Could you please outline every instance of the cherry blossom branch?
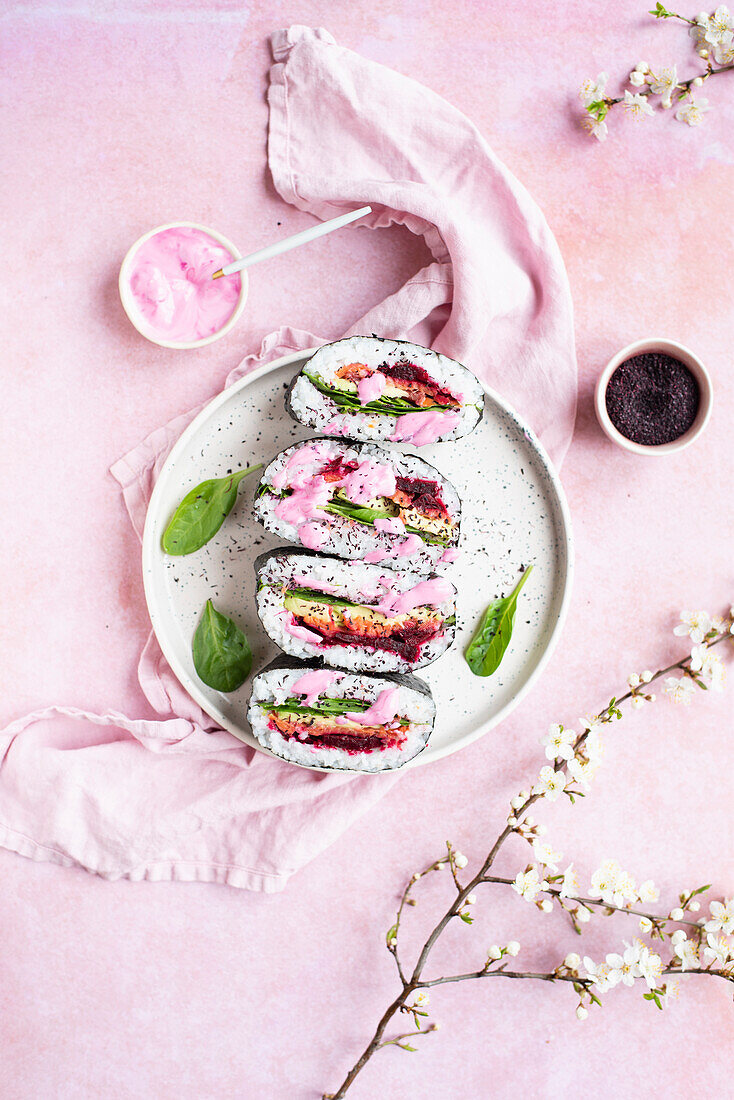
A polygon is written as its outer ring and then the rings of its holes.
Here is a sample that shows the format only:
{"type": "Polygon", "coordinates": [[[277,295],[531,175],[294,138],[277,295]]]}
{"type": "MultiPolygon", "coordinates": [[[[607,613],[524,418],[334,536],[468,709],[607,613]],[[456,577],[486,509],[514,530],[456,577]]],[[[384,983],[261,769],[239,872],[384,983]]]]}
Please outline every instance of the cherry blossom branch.
{"type": "MultiPolygon", "coordinates": [[[[390,1044],[413,1051],[406,1039],[435,1030],[435,1023],[423,1029],[419,1020],[427,1015],[428,987],[491,976],[569,983],[580,996],[576,1014],[581,1020],[589,1013],[584,1003],[601,1005],[598,993],[641,976],[649,987],[644,996],[661,1008],[671,992],[661,978],[688,970],[698,974],[710,974],[734,982],[734,954],[724,936],[711,934],[721,929],[734,932],[734,902],[711,902],[712,919],[704,922],[685,919],[685,912],[701,909],[697,896],[710,889],[706,886],[679,895],[680,905],[663,918],[631,907],[632,901],[642,896],[629,876],[609,860],[591,879],[600,898],[583,897],[568,888],[575,879],[572,863],[564,874],[561,888],[541,878],[538,868],[530,865],[513,880],[488,874],[507,837],[515,833],[529,841],[541,866],[552,862],[527,811],[542,798],[553,801],[563,793],[573,801],[582,795],[598,764],[599,734],[602,727],[622,717],[621,706],[628,702],[636,709],[655,699],[649,685],[666,676],[665,691],[674,701],[687,703],[696,688],[721,690],[724,670],[719,657],[710,651],[734,635],[734,607],[729,619],[712,619],[703,612],[683,612],[675,634],[689,634],[694,644],[691,654],[657,671],[630,675],[627,690],[586,723],[586,728],[578,735],[560,725],[551,726],[544,743],[552,765],[543,768],[535,785],[511,800],[511,813],[477,873],[463,886],[459,874],[469,861],[447,841],[447,854],[412,875],[401,896],[395,922],[386,935],[386,946],[395,959],[401,988],[380,1019],[371,1039],[335,1093],[324,1095],[324,1100],[341,1100],[375,1052],[390,1044]],[[484,967],[474,972],[423,979],[423,972],[436,942],[456,917],[471,925],[470,907],[476,901],[473,891],[487,882],[509,885],[531,902],[542,892],[564,905],[565,900],[583,907],[588,919],[594,907],[639,916],[662,941],[668,937],[675,956],[666,964],[640,940],[626,947],[624,955],[611,954],[598,966],[585,957],[581,974],[581,958],[573,952],[553,971],[546,973],[508,971],[506,962],[497,965],[505,956],[516,957],[521,947],[515,940],[502,947],[491,945],[484,967]],[[406,907],[417,904],[412,894],[420,878],[449,867],[457,894],[424,942],[409,978],[399,955],[399,934],[406,907]],[[385,1040],[386,1028],[398,1011],[412,1015],[417,1030],[385,1040]],[[681,927],[671,934],[664,930],[668,921],[696,929],[695,943],[681,927]],[[698,950],[713,957],[705,969],[698,950]],[[677,670],[684,674],[680,680],[668,675],[677,670]],[[704,933],[708,933],[706,948],[702,944],[704,933]],[[617,896],[629,905],[617,904],[617,896]]],[[[547,898],[535,903],[545,911],[553,906],[547,898]]],[[[575,909],[572,916],[577,931],[580,911],[575,909]]],[[[653,883],[646,883],[647,894],[653,894],[653,883]]]]}
{"type": "Polygon", "coordinates": [[[679,80],[676,64],[654,71],[644,62],[639,62],[627,79],[633,90],[626,89],[622,96],[610,96],[606,94],[607,73],[600,73],[596,80],[586,80],[579,91],[584,108],[583,124],[590,134],[602,142],[609,135],[606,119],[610,109],[621,104],[637,121],[654,114],[652,103],[657,95],[662,109],[672,108],[674,95],[678,104],[675,118],[692,126],[698,126],[709,109],[707,98],[694,98],[694,89],[699,89],[709,78],[734,70],[734,19],[726,7],[720,6],[710,16],[703,12],[691,19],[670,11],[658,2],[655,9],[648,13],[659,19],[674,19],[687,24],[698,56],[705,63],[704,68],[684,80],[679,80]]]}
{"type": "MultiPolygon", "coordinates": [[[[575,896],[567,897],[567,901],[581,903],[588,908],[597,907],[630,915],[634,915],[647,919],[653,924],[663,924],[674,919],[676,924],[683,924],[700,929],[699,922],[673,918],[669,915],[660,916],[640,910],[618,905],[595,898],[575,896]]],[[[484,882],[514,886],[515,880],[503,877],[486,875],[482,881],[484,882]]],[[[558,898],[562,897],[560,889],[548,887],[544,892],[558,898]]]]}

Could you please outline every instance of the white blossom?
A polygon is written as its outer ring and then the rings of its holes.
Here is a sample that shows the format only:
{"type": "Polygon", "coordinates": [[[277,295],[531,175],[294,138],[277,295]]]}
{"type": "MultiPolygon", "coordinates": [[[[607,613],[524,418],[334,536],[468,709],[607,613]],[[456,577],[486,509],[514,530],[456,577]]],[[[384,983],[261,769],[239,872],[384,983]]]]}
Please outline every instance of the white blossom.
{"type": "Polygon", "coordinates": [[[639,927],[641,932],[645,934],[649,933],[652,929],[653,925],[651,920],[646,917],[642,917],[639,922],[639,927]]]}
{"type": "Polygon", "coordinates": [[[533,855],[537,861],[550,869],[554,874],[558,869],[557,863],[563,858],[562,853],[555,851],[551,845],[545,841],[535,840],[532,843],[533,855]]]}
{"type": "Polygon", "coordinates": [[[642,696],[636,695],[631,699],[631,705],[633,709],[641,709],[644,705],[646,700],[642,696]]]}
{"type": "Polygon", "coordinates": [[[702,13],[697,17],[696,22],[703,32],[703,40],[708,43],[714,45],[718,43],[730,41],[734,30],[734,21],[728,7],[720,4],[712,15],[707,15],[703,21],[701,17],[702,13]]]}
{"type": "Polygon", "coordinates": [[[582,757],[575,757],[568,762],[568,772],[572,779],[587,790],[591,780],[595,775],[598,769],[598,763],[583,759],[582,757]]]}
{"type": "Polygon", "coordinates": [[[674,634],[678,636],[683,636],[688,635],[695,644],[700,644],[703,640],[705,636],[711,628],[711,617],[704,611],[696,611],[682,610],[680,614],[680,622],[674,629],[674,634]]]}
{"type": "Polygon", "coordinates": [[[711,651],[709,647],[703,644],[692,647],[690,667],[692,671],[699,672],[705,684],[715,691],[723,691],[725,682],[725,669],[722,661],[718,654],[711,651]]]}
{"type": "Polygon", "coordinates": [[[586,738],[583,746],[588,760],[593,763],[597,763],[600,759],[603,753],[603,724],[595,719],[583,719],[586,734],[586,738]]]}
{"type": "Polygon", "coordinates": [[[424,1008],[428,1006],[430,1002],[430,997],[428,992],[424,990],[419,990],[416,994],[412,1007],[417,1008],[424,1008]]]}
{"type": "Polygon", "coordinates": [[[734,39],[717,43],[714,47],[714,58],[719,65],[728,65],[734,63],[734,39]]]}
{"type": "Polygon", "coordinates": [[[601,72],[595,80],[588,78],[582,83],[579,93],[581,99],[584,106],[587,107],[592,103],[600,101],[604,98],[606,85],[609,75],[605,72],[601,72]]]}
{"type": "Polygon", "coordinates": [[[675,980],[668,980],[665,985],[665,989],[659,995],[660,1001],[664,1009],[669,1007],[674,1000],[677,1000],[680,994],[680,983],[675,980]]]}
{"type": "Polygon", "coordinates": [[[670,919],[674,921],[679,921],[683,920],[684,916],[684,911],[681,907],[676,907],[671,910],[670,915],[670,919]]]}
{"type": "Polygon", "coordinates": [[[666,677],[663,691],[671,698],[673,702],[685,705],[689,705],[691,701],[694,690],[694,685],[690,678],[686,678],[666,677]]]}
{"type": "Polygon", "coordinates": [[[709,100],[701,98],[695,99],[691,96],[676,110],[676,117],[679,122],[687,122],[690,127],[699,127],[703,121],[703,117],[706,111],[710,111],[709,100]]]}
{"type": "Polygon", "coordinates": [[[508,943],[505,948],[507,954],[514,957],[518,955],[520,951],[520,942],[512,940],[508,943]]]}
{"type": "Polygon", "coordinates": [[[584,957],[583,961],[583,965],[586,972],[584,976],[592,980],[602,993],[617,983],[609,982],[609,977],[611,968],[607,962],[596,964],[588,957],[584,957]]]}
{"type": "Polygon", "coordinates": [[[654,113],[647,96],[637,93],[633,94],[627,89],[624,94],[624,98],[623,102],[624,106],[632,115],[638,121],[645,117],[654,113]]]}
{"type": "Polygon", "coordinates": [[[700,961],[696,944],[686,938],[684,934],[682,939],[674,944],[674,952],[678,959],[680,959],[682,972],[691,969],[696,969],[700,967],[700,961]]]}
{"type": "Polygon", "coordinates": [[[653,93],[661,95],[661,102],[663,107],[670,108],[672,101],[672,96],[678,84],[677,65],[661,69],[658,73],[651,74],[649,82],[653,93]]]}
{"type": "Polygon", "coordinates": [[[721,967],[725,966],[730,956],[730,948],[728,940],[723,936],[715,936],[710,933],[707,936],[707,946],[704,947],[704,955],[709,956],[721,967]]]}
{"type": "Polygon", "coordinates": [[[639,686],[640,682],[640,678],[639,674],[634,673],[629,675],[627,681],[629,687],[634,688],[639,686]]]}
{"type": "Polygon", "coordinates": [[[582,119],[582,126],[588,131],[590,135],[594,137],[601,142],[605,141],[608,135],[608,127],[606,121],[595,118],[591,113],[586,113],[582,119]]]}
{"type": "Polygon", "coordinates": [[[727,934],[734,934],[734,898],[726,899],[723,903],[716,901],[712,901],[709,906],[711,915],[711,919],[704,924],[704,928],[708,932],[722,931],[727,934]]]}
{"type": "Polygon", "coordinates": [[[545,750],[546,757],[550,760],[559,759],[569,759],[573,754],[572,744],[576,737],[574,731],[566,729],[561,725],[555,723],[549,727],[548,732],[542,740],[545,750]]]}
{"type": "Polygon", "coordinates": [[[580,885],[572,862],[566,869],[563,874],[563,880],[560,887],[559,894],[560,898],[573,898],[577,897],[580,891],[580,885]]]}
{"type": "Polygon", "coordinates": [[[655,887],[653,880],[649,879],[642,882],[637,891],[639,900],[644,903],[656,903],[659,899],[660,893],[659,889],[655,887]]]}
{"type": "Polygon", "coordinates": [[[551,766],[544,766],[541,770],[536,784],[534,788],[534,793],[546,798],[551,802],[556,800],[564,790],[567,777],[563,770],[555,771],[551,766]]]}
{"type": "Polygon", "coordinates": [[[609,968],[607,979],[610,986],[614,986],[621,982],[628,986],[633,986],[636,977],[641,976],[640,963],[641,954],[639,945],[641,941],[636,941],[632,944],[627,944],[623,956],[616,953],[607,954],[606,961],[609,968]]]}
{"type": "Polygon", "coordinates": [[[637,900],[638,896],[633,878],[626,871],[622,870],[617,862],[613,860],[606,860],[597,871],[593,873],[589,893],[591,897],[598,897],[606,904],[610,905],[621,906],[626,902],[632,902],[637,900]]]}
{"type": "Polygon", "coordinates": [[[548,889],[548,884],[546,880],[541,879],[537,868],[533,867],[527,871],[519,873],[516,877],[512,885],[515,890],[527,901],[532,902],[543,889],[548,889]]]}
{"type": "Polygon", "coordinates": [[[638,963],[637,963],[640,975],[646,982],[649,989],[656,989],[659,985],[663,970],[663,965],[661,956],[651,951],[648,946],[643,944],[639,951],[638,963]]]}
{"type": "Polygon", "coordinates": [[[465,899],[465,905],[471,905],[475,904],[477,899],[475,894],[471,893],[465,899]]]}

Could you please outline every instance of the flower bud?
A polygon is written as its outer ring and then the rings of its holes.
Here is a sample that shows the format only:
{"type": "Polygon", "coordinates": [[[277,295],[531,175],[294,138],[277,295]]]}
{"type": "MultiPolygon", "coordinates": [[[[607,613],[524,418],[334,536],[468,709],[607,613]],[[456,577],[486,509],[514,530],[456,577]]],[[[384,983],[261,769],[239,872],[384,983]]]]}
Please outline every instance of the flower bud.
{"type": "Polygon", "coordinates": [[[564,961],[565,964],[568,968],[573,970],[577,969],[581,962],[580,957],[577,953],[573,952],[567,955],[564,961]]]}
{"type": "Polygon", "coordinates": [[[591,919],[591,912],[587,907],[581,906],[576,913],[576,917],[579,922],[584,923],[588,923],[591,919]]]}
{"type": "Polygon", "coordinates": [[[689,903],[689,909],[694,912],[698,912],[701,908],[700,903],[696,900],[694,900],[689,903]]]}
{"type": "Polygon", "coordinates": [[[678,907],[671,910],[670,914],[670,918],[674,921],[681,921],[684,916],[684,912],[682,908],[678,907]]]}
{"type": "Polygon", "coordinates": [[[489,958],[495,960],[499,960],[502,956],[502,952],[498,945],[494,944],[489,948],[488,954],[489,958]]]}
{"type": "Polygon", "coordinates": [[[703,78],[699,76],[700,77],[695,77],[692,82],[693,86],[700,87],[703,85],[703,78]]]}
{"type": "Polygon", "coordinates": [[[639,709],[644,706],[645,700],[642,696],[634,696],[631,701],[631,705],[633,709],[639,709]]]}
{"type": "Polygon", "coordinates": [[[646,670],[641,673],[641,679],[643,683],[648,683],[652,680],[653,676],[652,672],[650,670],[646,670]]]}
{"type": "Polygon", "coordinates": [[[585,1020],[588,1016],[588,1010],[581,1005],[579,1005],[576,1010],[576,1015],[579,1020],[585,1020]]]}
{"type": "Polygon", "coordinates": [[[506,953],[509,955],[514,957],[518,955],[520,951],[520,943],[514,940],[509,942],[506,946],[506,953]]]}
{"type": "Polygon", "coordinates": [[[634,87],[641,87],[646,83],[646,79],[644,73],[635,69],[631,74],[630,72],[629,81],[634,87]]]}
{"type": "Polygon", "coordinates": [[[681,929],[677,929],[673,934],[671,938],[671,942],[674,946],[686,940],[687,936],[685,931],[681,929]]]}
{"type": "Polygon", "coordinates": [[[652,928],[652,921],[646,917],[641,917],[639,924],[640,931],[645,934],[650,932],[652,928]]]}
{"type": "Polygon", "coordinates": [[[640,682],[640,678],[638,674],[634,673],[628,677],[628,685],[632,688],[639,686],[640,682]]]}
{"type": "Polygon", "coordinates": [[[635,66],[635,70],[641,73],[645,73],[648,71],[649,67],[647,63],[643,61],[639,61],[635,66]]]}
{"type": "Polygon", "coordinates": [[[547,913],[551,912],[553,908],[552,902],[548,899],[543,899],[539,904],[540,910],[547,913]]]}

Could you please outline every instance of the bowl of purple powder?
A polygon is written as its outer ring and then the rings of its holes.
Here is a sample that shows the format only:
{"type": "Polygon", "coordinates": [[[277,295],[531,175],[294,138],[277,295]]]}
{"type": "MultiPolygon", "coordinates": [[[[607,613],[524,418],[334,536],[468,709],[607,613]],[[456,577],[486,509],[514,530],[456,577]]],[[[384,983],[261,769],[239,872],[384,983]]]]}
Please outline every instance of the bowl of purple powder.
{"type": "Polygon", "coordinates": [[[595,395],[595,408],[600,425],[611,441],[636,454],[659,455],[675,452],[691,444],[702,432],[710,416],[713,396],[710,376],[700,359],[686,347],[674,341],[654,338],[637,341],[624,348],[611,359],[598,379],[595,395]]]}

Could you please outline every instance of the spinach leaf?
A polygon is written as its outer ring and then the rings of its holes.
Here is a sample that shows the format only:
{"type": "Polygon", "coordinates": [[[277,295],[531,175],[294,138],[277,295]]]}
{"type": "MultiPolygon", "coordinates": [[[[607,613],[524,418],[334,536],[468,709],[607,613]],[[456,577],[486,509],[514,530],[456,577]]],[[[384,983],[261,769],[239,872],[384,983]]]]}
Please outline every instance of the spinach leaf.
{"type": "Polygon", "coordinates": [[[219,529],[235,503],[240,482],[246,475],[262,468],[261,463],[221,478],[204,481],[189,492],[178,505],[162,537],[162,547],[166,554],[180,556],[195,552],[207,543],[219,529]]]}
{"type": "Polygon", "coordinates": [[[533,567],[529,565],[512,593],[508,596],[499,598],[493,601],[486,610],[474,636],[465,653],[465,658],[474,675],[485,677],[490,675],[497,670],[510,643],[518,597],[533,567]]]}
{"type": "Polygon", "coordinates": [[[442,406],[437,400],[435,405],[422,407],[407,399],[392,396],[388,397],[383,396],[373,401],[363,405],[357,394],[330,386],[317,376],[304,372],[309,381],[322,393],[329,397],[337,406],[351,412],[376,413],[398,416],[408,413],[423,412],[434,412],[436,408],[447,408],[451,406],[442,406]]]}
{"type": "Polygon", "coordinates": [[[342,699],[320,698],[316,707],[306,707],[302,701],[295,698],[289,698],[282,704],[273,704],[265,702],[260,704],[262,709],[272,713],[288,713],[295,712],[317,716],[341,716],[349,712],[364,712],[372,705],[364,700],[350,699],[342,699]]]}
{"type": "MultiPolygon", "coordinates": [[[[389,512],[356,505],[345,498],[334,498],[329,504],[320,507],[325,512],[351,519],[367,524],[374,524],[375,518],[393,518],[389,512]]],[[[406,534],[417,534],[424,542],[443,546],[448,540],[448,536],[441,536],[427,533],[413,526],[405,525],[406,534]]]]}
{"type": "Polygon", "coordinates": [[[252,654],[247,638],[234,622],[214,608],[212,601],[208,600],[194,635],[192,645],[192,655],[197,675],[209,687],[222,692],[232,692],[241,686],[249,674],[252,664],[252,654]]]}

